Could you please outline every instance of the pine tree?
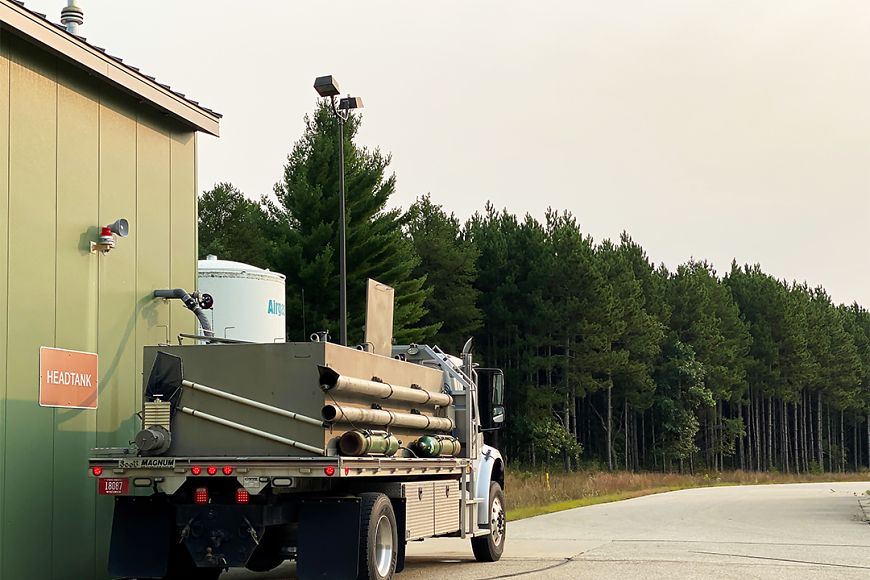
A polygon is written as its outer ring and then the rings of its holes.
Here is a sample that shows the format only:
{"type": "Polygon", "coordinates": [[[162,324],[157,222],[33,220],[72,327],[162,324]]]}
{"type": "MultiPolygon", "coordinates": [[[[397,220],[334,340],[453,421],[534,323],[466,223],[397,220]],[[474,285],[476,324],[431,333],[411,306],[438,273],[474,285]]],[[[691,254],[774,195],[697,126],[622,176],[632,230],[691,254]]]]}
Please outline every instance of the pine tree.
{"type": "Polygon", "coordinates": [[[201,258],[213,253],[222,259],[238,261],[265,268],[270,266],[270,255],[272,244],[267,233],[267,217],[262,207],[257,202],[249,200],[235,187],[229,183],[220,183],[200,196],[198,220],[199,254],[201,258]]]}
{"type": "MultiPolygon", "coordinates": [[[[617,246],[606,240],[597,248],[596,256],[599,267],[610,286],[609,292],[612,298],[612,328],[617,331],[612,335],[609,349],[611,354],[609,374],[618,399],[622,402],[623,418],[622,441],[624,465],[628,466],[632,448],[630,428],[633,422],[629,420],[629,411],[645,410],[651,405],[655,386],[652,377],[653,364],[659,354],[664,335],[662,326],[656,317],[646,311],[644,293],[641,283],[635,276],[635,264],[629,256],[635,251],[629,240],[624,239],[624,244],[617,246]]],[[[608,417],[612,406],[608,405],[608,417]]]]}
{"type": "MultiPolygon", "coordinates": [[[[303,318],[306,330],[328,329],[337,338],[339,303],[338,227],[339,189],[339,158],[337,138],[337,120],[325,104],[319,104],[313,116],[306,118],[306,129],[301,139],[294,145],[284,168],[283,178],[274,188],[278,203],[269,204],[271,220],[280,226],[282,238],[273,260],[278,270],[287,275],[288,336],[292,339],[308,339],[302,336],[303,318]]],[[[402,234],[400,210],[386,210],[386,204],[396,188],[395,175],[386,175],[391,156],[357,146],[354,141],[361,120],[352,115],[345,124],[347,259],[348,332],[350,344],[362,342],[365,307],[365,284],[367,278],[374,278],[395,288],[394,336],[398,342],[412,341],[433,333],[435,327],[419,323],[426,314],[424,305],[428,292],[425,286],[425,276],[414,276],[413,272],[420,262],[411,241],[402,234]]]]}
{"type": "MultiPolygon", "coordinates": [[[[420,323],[437,331],[433,341],[449,352],[458,352],[464,342],[482,325],[482,315],[477,303],[479,292],[474,286],[477,276],[478,249],[463,233],[459,220],[452,214],[448,215],[426,195],[421,197],[409,209],[404,219],[406,232],[410,237],[421,260],[413,273],[414,277],[426,277],[427,284],[432,289],[424,304],[427,312],[420,323]]],[[[434,338],[428,335],[422,339],[434,338]]]]}

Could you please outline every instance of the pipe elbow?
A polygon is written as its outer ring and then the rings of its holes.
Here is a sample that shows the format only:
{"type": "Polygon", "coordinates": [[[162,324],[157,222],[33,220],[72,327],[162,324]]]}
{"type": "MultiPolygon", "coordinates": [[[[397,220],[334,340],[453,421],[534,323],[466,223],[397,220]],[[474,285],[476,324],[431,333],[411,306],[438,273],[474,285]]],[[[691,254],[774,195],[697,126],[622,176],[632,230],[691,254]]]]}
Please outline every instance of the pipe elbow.
{"type": "Polygon", "coordinates": [[[185,300],[184,296],[190,296],[185,290],[180,288],[174,289],[160,289],[154,290],[153,295],[154,298],[179,299],[185,300]]]}
{"type": "Polygon", "coordinates": [[[204,335],[209,337],[214,336],[214,334],[209,321],[198,302],[185,290],[181,288],[173,289],[157,289],[153,291],[153,298],[176,299],[181,300],[184,304],[197,318],[200,323],[204,335]]]}

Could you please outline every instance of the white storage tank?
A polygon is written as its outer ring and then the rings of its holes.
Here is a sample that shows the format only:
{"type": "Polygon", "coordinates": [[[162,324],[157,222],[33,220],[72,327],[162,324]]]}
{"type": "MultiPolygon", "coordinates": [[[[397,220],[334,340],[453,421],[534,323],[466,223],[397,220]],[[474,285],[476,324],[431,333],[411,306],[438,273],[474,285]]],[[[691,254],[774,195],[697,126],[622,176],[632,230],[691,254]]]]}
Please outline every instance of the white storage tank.
{"type": "Polygon", "coordinates": [[[285,291],[285,275],[238,262],[222,260],[211,254],[205,260],[198,261],[198,292],[212,295],[214,302],[213,309],[205,311],[216,337],[263,343],[285,342],[286,332],[285,291]]]}

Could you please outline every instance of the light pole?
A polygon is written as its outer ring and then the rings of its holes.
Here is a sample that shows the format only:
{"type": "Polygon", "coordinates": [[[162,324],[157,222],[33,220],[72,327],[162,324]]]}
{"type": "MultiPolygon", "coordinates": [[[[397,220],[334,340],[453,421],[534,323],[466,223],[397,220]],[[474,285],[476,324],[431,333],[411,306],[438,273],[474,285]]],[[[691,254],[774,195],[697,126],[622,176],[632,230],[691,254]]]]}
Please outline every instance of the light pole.
{"type": "Polygon", "coordinates": [[[340,189],[339,196],[339,258],[340,280],[340,303],[339,307],[340,325],[340,344],[347,347],[347,283],[346,260],[346,221],[344,144],[343,131],[344,123],[348,119],[351,109],[363,108],[362,99],[349,96],[337,99],[340,92],[336,79],[330,75],[316,78],[314,87],[320,97],[328,98],[333,112],[338,122],[340,163],[339,168],[340,189]]]}

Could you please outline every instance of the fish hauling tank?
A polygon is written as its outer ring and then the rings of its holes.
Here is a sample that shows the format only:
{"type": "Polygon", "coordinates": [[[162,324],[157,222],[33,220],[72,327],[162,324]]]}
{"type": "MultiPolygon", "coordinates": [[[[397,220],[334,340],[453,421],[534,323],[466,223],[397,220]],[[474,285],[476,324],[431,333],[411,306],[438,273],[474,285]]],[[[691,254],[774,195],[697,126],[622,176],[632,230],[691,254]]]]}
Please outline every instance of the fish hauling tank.
{"type": "MultiPolygon", "coordinates": [[[[370,281],[365,346],[353,349],[325,341],[323,333],[314,333],[310,342],[251,343],[219,337],[199,336],[199,343],[145,348],[144,354],[145,381],[143,391],[143,428],[136,437],[136,446],[142,456],[277,457],[356,456],[438,457],[459,455],[463,445],[454,434],[457,419],[448,377],[441,369],[407,361],[407,353],[392,354],[392,289],[378,301],[378,283],[370,281]]],[[[268,292],[257,292],[254,298],[266,304],[270,299],[268,292]]],[[[212,299],[216,310],[226,297],[218,293],[212,299]]],[[[274,284],[272,277],[255,272],[255,276],[274,284]]],[[[260,325],[272,336],[275,326],[260,325]]],[[[236,303],[231,308],[242,311],[236,303]]]]}

